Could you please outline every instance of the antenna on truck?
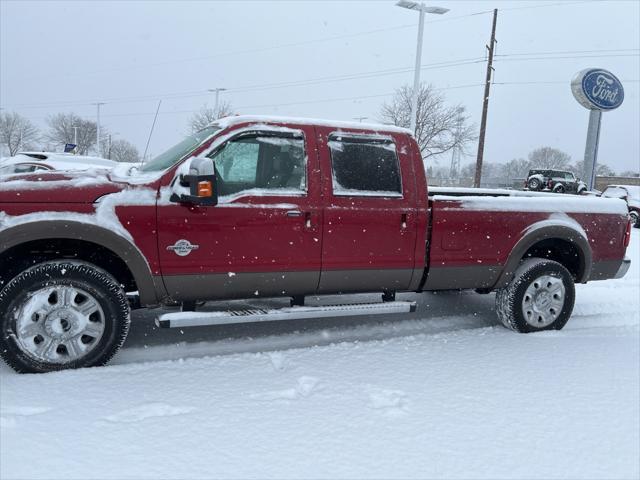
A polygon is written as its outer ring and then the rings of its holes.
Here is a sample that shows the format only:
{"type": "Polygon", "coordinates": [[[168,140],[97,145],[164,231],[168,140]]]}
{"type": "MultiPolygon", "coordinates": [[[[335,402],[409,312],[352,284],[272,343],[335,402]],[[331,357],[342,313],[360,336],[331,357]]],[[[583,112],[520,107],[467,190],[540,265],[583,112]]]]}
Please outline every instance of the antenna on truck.
{"type": "Polygon", "coordinates": [[[146,157],[151,138],[151,137],[153,133],[157,118],[161,104],[162,100],[159,100],[156,112],[154,118],[153,122],[148,139],[146,144],[144,153],[142,159],[142,164],[144,164],[146,160],[146,157]]]}

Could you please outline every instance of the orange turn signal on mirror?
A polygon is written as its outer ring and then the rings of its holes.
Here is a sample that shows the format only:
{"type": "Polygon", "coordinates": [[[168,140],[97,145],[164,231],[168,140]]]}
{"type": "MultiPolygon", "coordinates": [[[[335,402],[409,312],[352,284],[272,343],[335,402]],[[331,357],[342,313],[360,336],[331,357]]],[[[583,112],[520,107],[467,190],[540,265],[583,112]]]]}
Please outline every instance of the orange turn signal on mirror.
{"type": "Polygon", "coordinates": [[[213,195],[213,187],[211,182],[209,181],[199,181],[197,187],[198,197],[212,197],[213,195]]]}

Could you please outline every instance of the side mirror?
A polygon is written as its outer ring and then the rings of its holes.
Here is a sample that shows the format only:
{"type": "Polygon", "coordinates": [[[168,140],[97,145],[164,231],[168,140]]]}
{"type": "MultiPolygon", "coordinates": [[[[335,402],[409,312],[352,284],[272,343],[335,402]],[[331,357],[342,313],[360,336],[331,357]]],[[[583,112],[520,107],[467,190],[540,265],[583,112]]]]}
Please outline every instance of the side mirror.
{"type": "Polygon", "coordinates": [[[189,171],[187,175],[180,175],[178,181],[180,186],[184,189],[188,189],[188,193],[179,193],[175,191],[170,197],[170,201],[178,203],[186,203],[207,206],[214,206],[218,204],[217,185],[217,179],[215,170],[213,160],[206,158],[201,158],[197,157],[190,160],[189,171]]]}

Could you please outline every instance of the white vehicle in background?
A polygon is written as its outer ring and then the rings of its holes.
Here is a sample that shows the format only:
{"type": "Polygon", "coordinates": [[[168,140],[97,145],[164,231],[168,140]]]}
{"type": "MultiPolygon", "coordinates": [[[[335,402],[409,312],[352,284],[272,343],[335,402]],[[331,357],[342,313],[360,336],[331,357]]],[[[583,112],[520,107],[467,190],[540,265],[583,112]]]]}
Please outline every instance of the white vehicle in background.
{"type": "Polygon", "coordinates": [[[59,170],[68,171],[72,170],[79,171],[97,169],[111,169],[116,166],[118,162],[99,157],[76,155],[68,153],[36,152],[20,152],[14,156],[0,159],[0,176],[34,172],[39,171],[59,170]]]}
{"type": "Polygon", "coordinates": [[[608,185],[602,193],[601,197],[620,198],[626,201],[629,209],[629,214],[632,220],[634,227],[640,228],[640,186],[626,185],[608,185]]]}

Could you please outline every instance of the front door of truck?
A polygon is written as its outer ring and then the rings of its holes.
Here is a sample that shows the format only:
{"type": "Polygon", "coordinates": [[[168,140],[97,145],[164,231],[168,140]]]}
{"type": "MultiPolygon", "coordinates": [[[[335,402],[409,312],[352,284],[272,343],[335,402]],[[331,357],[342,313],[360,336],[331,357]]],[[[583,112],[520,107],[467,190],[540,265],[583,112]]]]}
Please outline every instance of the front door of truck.
{"type": "Polygon", "coordinates": [[[218,181],[219,204],[211,207],[180,204],[159,205],[158,209],[159,249],[163,278],[169,294],[180,300],[258,296],[296,295],[315,291],[318,285],[321,260],[321,213],[320,209],[317,158],[312,128],[302,126],[298,128],[260,131],[243,129],[208,156],[215,164],[218,181]]]}
{"type": "Polygon", "coordinates": [[[319,149],[323,178],[323,196],[324,200],[322,266],[319,292],[346,292],[394,290],[404,290],[409,287],[414,270],[417,224],[417,212],[415,198],[415,182],[410,154],[411,149],[405,136],[375,135],[364,133],[334,132],[332,128],[318,127],[318,143],[327,147],[319,149]]]}

